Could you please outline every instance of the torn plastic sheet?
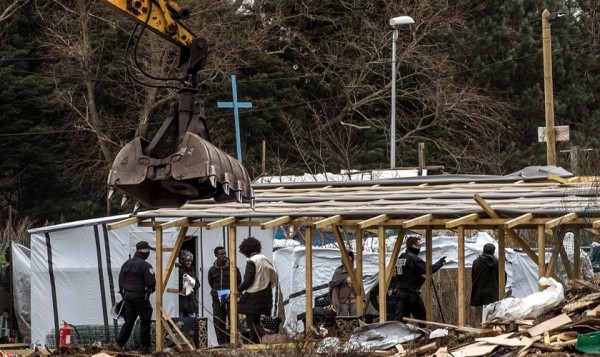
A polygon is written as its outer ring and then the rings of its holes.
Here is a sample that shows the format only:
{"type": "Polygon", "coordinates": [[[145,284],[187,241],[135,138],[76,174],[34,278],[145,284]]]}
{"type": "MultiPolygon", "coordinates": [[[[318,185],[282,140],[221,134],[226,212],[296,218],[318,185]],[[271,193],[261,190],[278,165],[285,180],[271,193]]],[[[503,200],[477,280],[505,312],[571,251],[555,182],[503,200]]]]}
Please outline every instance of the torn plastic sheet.
{"type": "Polygon", "coordinates": [[[564,289],[562,285],[552,278],[547,278],[543,277],[539,279],[539,284],[543,286],[547,286],[543,291],[534,293],[524,298],[507,298],[489,305],[490,312],[487,317],[489,320],[497,318],[503,321],[536,318],[544,314],[561,303],[564,299],[564,289]]]}
{"type": "Polygon", "coordinates": [[[350,337],[348,343],[349,346],[360,346],[361,349],[368,351],[391,348],[398,344],[414,340],[428,333],[423,329],[419,328],[412,325],[408,325],[397,321],[386,322],[370,324],[356,328],[350,337]]]}

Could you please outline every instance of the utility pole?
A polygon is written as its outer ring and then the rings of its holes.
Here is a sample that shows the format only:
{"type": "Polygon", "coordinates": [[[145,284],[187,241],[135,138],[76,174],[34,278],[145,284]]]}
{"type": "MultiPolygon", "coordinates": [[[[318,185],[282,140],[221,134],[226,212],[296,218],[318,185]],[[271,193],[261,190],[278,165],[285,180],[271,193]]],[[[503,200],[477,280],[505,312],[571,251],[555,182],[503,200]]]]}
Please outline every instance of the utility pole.
{"type": "Polygon", "coordinates": [[[546,8],[542,14],[542,29],[543,51],[544,86],[545,110],[545,134],[547,150],[547,166],[556,166],[556,145],[554,125],[553,83],[552,74],[552,61],[551,38],[551,24],[548,18],[550,14],[546,8]]]}

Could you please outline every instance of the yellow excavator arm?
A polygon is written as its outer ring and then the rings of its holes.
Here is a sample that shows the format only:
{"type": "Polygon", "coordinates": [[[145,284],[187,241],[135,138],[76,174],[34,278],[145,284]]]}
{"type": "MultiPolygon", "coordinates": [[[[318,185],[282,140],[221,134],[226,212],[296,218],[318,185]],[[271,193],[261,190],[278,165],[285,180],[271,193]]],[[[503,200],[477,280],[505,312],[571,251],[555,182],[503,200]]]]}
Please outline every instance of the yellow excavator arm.
{"type": "Polygon", "coordinates": [[[154,137],[149,141],[139,136],[124,146],[116,156],[108,176],[109,199],[116,190],[123,194],[122,205],[132,199],[151,208],[178,207],[190,200],[205,199],[211,198],[218,202],[236,201],[241,202],[248,202],[254,207],[254,194],[247,171],[239,162],[212,144],[207,127],[203,103],[198,97],[198,88],[196,88],[196,73],[204,67],[208,52],[208,45],[206,40],[197,37],[179,21],[189,17],[189,11],[181,6],[174,0],[100,0],[105,4],[126,15],[180,48],[180,67],[183,73],[177,100],[173,104],[173,108],[154,137]]]}
{"type": "Polygon", "coordinates": [[[128,16],[141,24],[145,24],[154,32],[174,44],[180,47],[190,47],[196,36],[183,25],[179,20],[189,18],[189,11],[181,6],[174,0],[101,0],[101,1],[119,12],[128,16]]]}

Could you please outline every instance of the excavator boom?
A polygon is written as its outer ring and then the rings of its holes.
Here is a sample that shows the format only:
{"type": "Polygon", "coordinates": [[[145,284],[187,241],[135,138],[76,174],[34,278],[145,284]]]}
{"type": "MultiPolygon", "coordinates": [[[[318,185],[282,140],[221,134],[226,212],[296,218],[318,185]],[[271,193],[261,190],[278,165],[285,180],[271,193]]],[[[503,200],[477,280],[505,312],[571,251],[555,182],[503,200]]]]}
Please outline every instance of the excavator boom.
{"type": "Polygon", "coordinates": [[[196,37],[178,21],[189,17],[189,11],[181,7],[173,0],[101,0],[106,4],[134,19],[172,43],[180,47],[180,67],[183,73],[178,98],[172,105],[170,113],[154,137],[149,141],[139,136],[124,146],[117,155],[109,172],[108,183],[111,189],[109,196],[116,190],[124,194],[123,204],[131,198],[151,208],[170,207],[179,207],[189,200],[212,198],[218,202],[238,201],[249,202],[254,207],[254,195],[246,169],[236,160],[212,144],[207,127],[203,103],[198,97],[198,90],[195,86],[197,72],[203,68],[208,54],[208,44],[204,39],[196,37]]]}

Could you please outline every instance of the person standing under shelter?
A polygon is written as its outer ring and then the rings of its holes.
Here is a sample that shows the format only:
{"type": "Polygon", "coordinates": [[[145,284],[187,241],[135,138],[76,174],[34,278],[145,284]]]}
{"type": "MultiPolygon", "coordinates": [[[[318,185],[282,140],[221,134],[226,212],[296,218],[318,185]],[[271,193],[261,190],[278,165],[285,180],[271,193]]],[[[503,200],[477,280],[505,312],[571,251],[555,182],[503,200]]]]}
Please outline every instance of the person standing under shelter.
{"type": "MultiPolygon", "coordinates": [[[[226,254],[226,249],[220,245],[213,249],[216,259],[208,272],[208,282],[211,289],[213,316],[213,324],[219,345],[229,344],[230,340],[228,325],[230,306],[229,298],[230,280],[230,262],[226,254]]],[[[236,267],[236,288],[241,282],[241,274],[239,268],[236,267]]]]}
{"type": "Polygon", "coordinates": [[[181,250],[179,257],[180,266],[179,275],[179,288],[180,292],[179,297],[179,305],[180,317],[197,317],[199,310],[199,304],[196,292],[199,289],[200,285],[198,281],[195,267],[193,265],[194,256],[189,250],[181,250]]]}
{"type": "Polygon", "coordinates": [[[117,343],[122,350],[129,339],[138,315],[140,319],[140,339],[142,352],[150,352],[151,340],[151,320],[153,310],[149,298],[156,288],[156,281],[154,272],[152,267],[146,260],[150,253],[151,247],[147,241],[141,241],[136,244],[136,251],[133,257],[126,261],[122,267],[119,276],[119,292],[123,298],[123,311],[124,323],[117,339],[117,343]]]}
{"type": "Polygon", "coordinates": [[[261,252],[261,244],[259,240],[253,237],[248,237],[242,241],[239,247],[239,252],[247,257],[247,262],[242,283],[238,287],[238,291],[243,293],[240,297],[238,304],[238,312],[246,315],[247,326],[250,330],[250,341],[253,343],[260,343],[262,338],[266,333],[260,322],[260,315],[270,316],[272,307],[273,297],[272,290],[277,283],[277,275],[273,265],[261,252]]]}
{"type": "MultiPolygon", "coordinates": [[[[356,316],[356,295],[351,284],[351,279],[343,264],[336,269],[330,282],[329,283],[329,292],[331,303],[335,306],[338,316],[356,316]]],[[[348,251],[348,257],[352,266],[354,263],[354,254],[352,251],[348,251]]]]}
{"type": "MultiPolygon", "coordinates": [[[[397,294],[396,298],[397,306],[394,320],[402,322],[402,318],[412,316],[416,319],[422,320],[426,320],[426,310],[421,295],[420,290],[426,279],[426,264],[418,255],[421,248],[421,239],[417,236],[409,236],[406,241],[406,250],[398,258],[396,266],[396,272],[397,294]]],[[[436,263],[432,265],[432,274],[438,271],[446,262],[445,257],[441,257],[436,263]]]]}
{"type": "Polygon", "coordinates": [[[483,248],[483,252],[479,257],[475,259],[472,266],[471,277],[472,284],[471,291],[470,305],[477,307],[476,313],[478,322],[482,321],[482,307],[499,300],[499,282],[498,259],[494,256],[495,246],[490,243],[486,243],[483,248]]]}

